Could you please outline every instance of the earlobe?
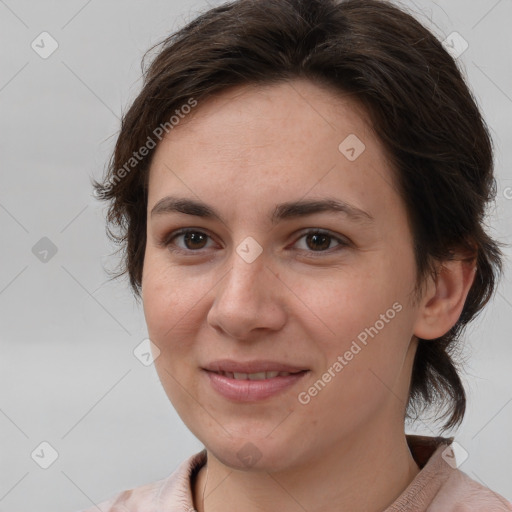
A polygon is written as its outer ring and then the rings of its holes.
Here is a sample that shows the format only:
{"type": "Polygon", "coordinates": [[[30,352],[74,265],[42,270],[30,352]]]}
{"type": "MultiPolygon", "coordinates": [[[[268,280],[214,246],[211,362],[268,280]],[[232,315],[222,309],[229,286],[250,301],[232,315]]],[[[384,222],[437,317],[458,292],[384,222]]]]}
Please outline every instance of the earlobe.
{"type": "Polygon", "coordinates": [[[455,325],[461,314],[468,294],[474,281],[476,272],[475,260],[452,259],[443,262],[439,265],[436,277],[431,277],[426,291],[418,308],[418,315],[414,327],[414,335],[423,339],[434,339],[444,335],[455,325]]]}

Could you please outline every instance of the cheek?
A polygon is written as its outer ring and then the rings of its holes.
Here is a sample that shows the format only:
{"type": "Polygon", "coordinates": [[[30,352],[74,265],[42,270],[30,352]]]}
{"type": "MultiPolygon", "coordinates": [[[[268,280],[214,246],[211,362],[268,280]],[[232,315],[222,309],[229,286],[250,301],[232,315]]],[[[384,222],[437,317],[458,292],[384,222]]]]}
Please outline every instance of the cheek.
{"type": "Polygon", "coordinates": [[[162,256],[149,253],[145,260],[142,284],[142,295],[144,314],[150,339],[156,343],[161,350],[165,350],[168,346],[173,344],[173,339],[178,339],[180,331],[194,324],[190,319],[194,312],[198,300],[197,293],[193,286],[185,285],[178,269],[173,269],[166,265],[162,256]]]}
{"type": "MultiPolygon", "coordinates": [[[[408,295],[413,276],[410,264],[402,261],[402,273],[397,275],[396,264],[380,260],[365,272],[360,269],[356,272],[340,275],[337,281],[332,281],[322,287],[321,293],[309,296],[324,325],[328,326],[328,330],[317,326],[315,340],[324,356],[325,371],[329,369],[336,375],[327,386],[339,389],[348,404],[358,400],[370,393],[374,396],[392,384],[400,372],[411,337],[414,312],[409,308],[408,295]],[[320,329],[328,334],[320,337],[320,329]]],[[[322,325],[315,319],[316,326],[322,325]]]]}
{"type": "Polygon", "coordinates": [[[307,297],[304,303],[311,306],[309,311],[312,322],[319,326],[317,332],[323,324],[326,335],[319,338],[327,347],[339,344],[355,338],[378,321],[380,326],[380,315],[385,315],[385,320],[389,317],[394,318],[396,311],[392,308],[395,302],[402,303],[404,295],[403,287],[384,263],[375,263],[367,268],[360,267],[352,269],[348,267],[332,274],[333,278],[319,280],[316,284],[308,279],[303,288],[296,291],[298,296],[307,297]]]}
{"type": "Polygon", "coordinates": [[[156,372],[169,399],[179,413],[184,415],[190,407],[190,393],[195,397],[195,392],[191,384],[195,381],[192,377],[194,369],[192,364],[194,359],[189,357],[193,347],[194,335],[191,331],[197,323],[193,318],[198,306],[196,292],[189,292],[195,288],[184,285],[177,269],[171,269],[163,261],[161,255],[149,255],[145,262],[142,286],[143,309],[149,337],[158,348],[160,352],[154,363],[156,372]]]}
{"type": "MultiPolygon", "coordinates": [[[[324,348],[326,356],[325,365],[302,390],[301,401],[298,410],[304,420],[311,423],[311,429],[321,428],[323,437],[327,439],[346,434],[370,422],[372,417],[387,409],[404,406],[406,400],[403,383],[408,371],[404,366],[404,360],[407,350],[408,316],[405,308],[399,312],[375,334],[373,330],[366,331],[357,327],[351,328],[356,336],[344,335],[339,337],[336,343],[324,348]],[[364,344],[357,337],[357,332],[363,332],[367,338],[364,344]],[[318,425],[314,426],[313,418],[318,421],[318,425]]],[[[369,327],[375,327],[375,319],[369,327]]]]}

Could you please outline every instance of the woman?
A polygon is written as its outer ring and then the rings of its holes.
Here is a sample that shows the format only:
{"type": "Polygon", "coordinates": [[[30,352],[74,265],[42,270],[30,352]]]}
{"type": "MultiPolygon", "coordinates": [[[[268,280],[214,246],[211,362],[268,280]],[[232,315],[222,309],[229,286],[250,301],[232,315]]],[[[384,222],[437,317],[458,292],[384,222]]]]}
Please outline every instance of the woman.
{"type": "Polygon", "coordinates": [[[485,206],[494,198],[493,155],[487,127],[452,57],[426,28],[390,3],[376,0],[239,0],[204,13],[165,41],[145,75],[145,86],[125,116],[104,183],[93,183],[98,196],[110,202],[108,222],[122,231],[108,233],[126,249],[120,275],[127,273],[136,296],[142,298],[156,368],[167,395],[188,428],[206,447],[182,463],[170,477],[117,495],[99,505],[100,510],[230,511],[340,511],[512,510],[506,499],[471,479],[459,469],[453,437],[404,435],[404,421],[433,405],[443,423],[442,432],[462,423],[466,397],[451,352],[465,326],[490,300],[502,267],[500,246],[483,229],[485,206]]]}

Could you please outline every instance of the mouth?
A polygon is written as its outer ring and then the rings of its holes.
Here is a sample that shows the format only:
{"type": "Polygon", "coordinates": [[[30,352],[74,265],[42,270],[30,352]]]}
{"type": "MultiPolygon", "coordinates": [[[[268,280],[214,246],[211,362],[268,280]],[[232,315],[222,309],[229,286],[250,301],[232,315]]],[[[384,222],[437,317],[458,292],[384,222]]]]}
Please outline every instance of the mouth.
{"type": "Polygon", "coordinates": [[[256,372],[252,373],[236,372],[229,372],[223,371],[211,372],[231,379],[240,380],[246,380],[255,381],[271,379],[278,377],[287,377],[287,376],[300,374],[305,372],[309,370],[301,370],[303,371],[291,372],[278,371],[256,372]]]}
{"type": "Polygon", "coordinates": [[[236,402],[252,402],[265,399],[276,395],[298,383],[310,370],[283,363],[268,361],[237,362],[230,360],[222,360],[210,364],[202,368],[208,378],[211,388],[228,400],[236,402]]]}

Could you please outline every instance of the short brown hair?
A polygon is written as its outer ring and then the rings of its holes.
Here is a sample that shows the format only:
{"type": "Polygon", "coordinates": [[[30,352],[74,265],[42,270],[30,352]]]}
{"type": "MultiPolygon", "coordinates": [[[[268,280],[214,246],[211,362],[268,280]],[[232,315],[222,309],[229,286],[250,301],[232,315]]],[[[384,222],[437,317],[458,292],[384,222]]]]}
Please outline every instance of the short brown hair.
{"type": "Polygon", "coordinates": [[[378,136],[389,154],[413,232],[418,291],[427,276],[435,274],[435,264],[452,258],[454,249],[465,249],[476,262],[477,273],[458,321],[446,334],[434,340],[419,340],[412,373],[407,415],[432,405],[449,406],[441,418],[447,418],[442,431],[462,423],[466,406],[466,395],[452,354],[464,326],[490,301],[502,269],[502,253],[497,242],[485,232],[484,223],[487,204],[496,197],[496,182],[493,176],[493,149],[488,129],[456,63],[437,38],[411,15],[384,0],[238,0],[208,10],[149,50],[160,49],[147,70],[142,62],[144,81],[143,89],[123,116],[119,135],[102,183],[92,180],[96,195],[109,202],[106,234],[122,247],[123,257],[120,270],[114,277],[128,273],[135,296],[140,299],[146,237],[147,187],[153,148],[130,169],[126,167],[135,152],[155,136],[156,127],[169,126],[169,116],[192,99],[199,102],[232,86],[248,84],[273,84],[301,77],[328,86],[334,93],[351,94],[365,106],[378,136]]]}

